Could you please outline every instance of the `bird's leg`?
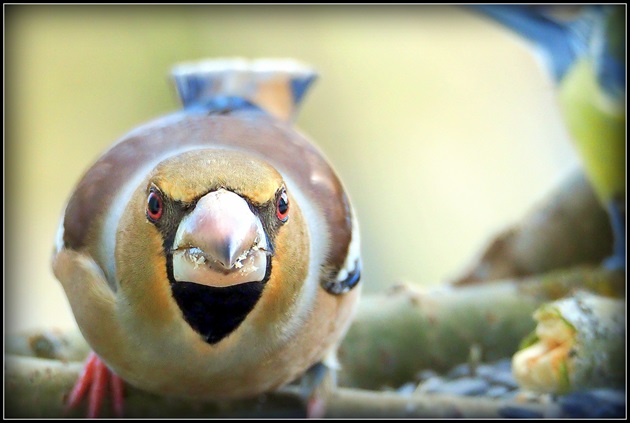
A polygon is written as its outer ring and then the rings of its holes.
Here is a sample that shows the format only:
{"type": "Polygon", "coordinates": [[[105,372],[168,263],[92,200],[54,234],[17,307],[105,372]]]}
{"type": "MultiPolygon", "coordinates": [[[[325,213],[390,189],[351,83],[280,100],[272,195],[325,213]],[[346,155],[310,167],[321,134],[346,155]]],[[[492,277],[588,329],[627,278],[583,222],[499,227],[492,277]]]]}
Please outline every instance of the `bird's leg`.
{"type": "Polygon", "coordinates": [[[607,269],[614,270],[625,270],[625,246],[626,238],[625,231],[626,227],[625,222],[625,203],[618,199],[616,199],[609,202],[608,207],[608,212],[613,232],[614,239],[613,254],[605,260],[603,264],[607,269]]]}
{"type": "Polygon", "coordinates": [[[302,397],[306,403],[308,418],[323,418],[326,411],[326,402],[328,395],[336,388],[336,370],[323,362],[319,362],[312,366],[303,376],[300,383],[302,397]]]}
{"type": "Polygon", "coordinates": [[[94,368],[98,359],[97,355],[93,352],[90,352],[83,369],[76,382],[68,398],[65,409],[66,413],[72,409],[76,408],[81,401],[92,382],[94,374],[94,368]]]}
{"type": "Polygon", "coordinates": [[[88,400],[88,418],[94,418],[98,417],[102,405],[103,399],[106,394],[107,382],[107,369],[97,357],[95,366],[94,367],[94,374],[90,389],[88,400]]]}
{"type": "Polygon", "coordinates": [[[122,379],[109,370],[106,366],[94,352],[91,352],[88,357],[85,366],[68,398],[65,409],[66,413],[77,407],[85,396],[89,388],[87,417],[92,418],[97,418],[100,412],[103,400],[107,395],[108,378],[111,390],[113,407],[116,416],[122,417],[123,413],[123,383],[122,379]]]}
{"type": "Polygon", "coordinates": [[[124,401],[123,397],[124,393],[124,381],[117,375],[112,372],[110,378],[112,398],[114,414],[118,417],[123,417],[124,409],[124,401]]]}

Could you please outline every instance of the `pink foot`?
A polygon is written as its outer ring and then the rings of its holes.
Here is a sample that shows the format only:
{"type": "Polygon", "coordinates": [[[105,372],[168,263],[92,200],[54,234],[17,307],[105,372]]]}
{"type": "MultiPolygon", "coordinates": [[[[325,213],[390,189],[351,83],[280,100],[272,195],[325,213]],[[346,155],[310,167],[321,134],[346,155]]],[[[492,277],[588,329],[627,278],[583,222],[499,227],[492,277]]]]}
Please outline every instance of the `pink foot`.
{"type": "Polygon", "coordinates": [[[325,417],[326,409],[326,402],[323,398],[315,396],[317,397],[311,397],[307,402],[307,407],[306,418],[311,419],[321,419],[325,417]]]}
{"type": "Polygon", "coordinates": [[[121,378],[116,375],[110,370],[106,366],[94,352],[91,352],[88,357],[84,368],[70,394],[65,408],[66,413],[79,405],[89,389],[87,418],[97,418],[101,409],[103,400],[107,395],[107,387],[109,378],[114,413],[118,417],[123,417],[123,389],[124,383],[121,378]]]}

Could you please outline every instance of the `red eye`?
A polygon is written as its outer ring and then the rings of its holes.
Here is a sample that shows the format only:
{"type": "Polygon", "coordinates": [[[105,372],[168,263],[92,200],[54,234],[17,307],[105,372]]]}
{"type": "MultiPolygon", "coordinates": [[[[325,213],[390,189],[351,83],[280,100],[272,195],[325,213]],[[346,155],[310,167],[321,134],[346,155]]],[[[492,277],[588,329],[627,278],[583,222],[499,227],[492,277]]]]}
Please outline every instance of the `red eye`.
{"type": "Polygon", "coordinates": [[[276,214],[279,220],[285,223],[288,219],[289,205],[288,194],[284,190],[279,197],[278,196],[276,214]]]}
{"type": "Polygon", "coordinates": [[[151,191],[147,199],[147,216],[153,223],[160,219],[163,213],[163,202],[162,198],[159,193],[155,192],[156,191],[151,191]]]}

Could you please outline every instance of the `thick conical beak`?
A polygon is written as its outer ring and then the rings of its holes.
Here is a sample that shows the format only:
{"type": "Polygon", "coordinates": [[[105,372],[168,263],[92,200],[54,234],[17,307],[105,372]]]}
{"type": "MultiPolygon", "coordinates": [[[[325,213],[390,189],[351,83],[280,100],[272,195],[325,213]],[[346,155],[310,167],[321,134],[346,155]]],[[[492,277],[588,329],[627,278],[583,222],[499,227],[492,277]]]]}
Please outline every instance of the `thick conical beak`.
{"type": "Polygon", "coordinates": [[[245,282],[258,281],[263,279],[266,272],[267,256],[267,240],[260,219],[254,214],[245,200],[233,192],[224,189],[220,189],[209,193],[199,199],[193,211],[182,220],[176,233],[173,248],[173,266],[174,276],[177,281],[194,282],[212,286],[227,286],[245,282]]]}

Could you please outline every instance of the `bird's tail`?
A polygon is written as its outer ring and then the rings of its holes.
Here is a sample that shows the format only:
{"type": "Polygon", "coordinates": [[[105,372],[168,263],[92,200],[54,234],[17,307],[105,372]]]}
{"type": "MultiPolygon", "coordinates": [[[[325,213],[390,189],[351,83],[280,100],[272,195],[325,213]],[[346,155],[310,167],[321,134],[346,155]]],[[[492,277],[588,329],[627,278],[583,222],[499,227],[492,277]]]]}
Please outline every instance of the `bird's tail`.
{"type": "Polygon", "coordinates": [[[584,55],[589,48],[589,40],[596,25],[602,17],[602,8],[598,6],[583,6],[513,5],[474,5],[469,8],[493,19],[533,43],[539,50],[556,79],[561,80],[568,70],[580,56],[584,55]]]}
{"type": "Polygon", "coordinates": [[[288,121],[293,120],[304,94],[318,75],[313,69],[299,62],[288,59],[261,59],[249,61],[241,58],[232,58],[228,59],[214,59],[178,64],[171,71],[181,101],[185,109],[193,111],[212,112],[227,112],[247,108],[258,108],[278,118],[288,121]]]}

